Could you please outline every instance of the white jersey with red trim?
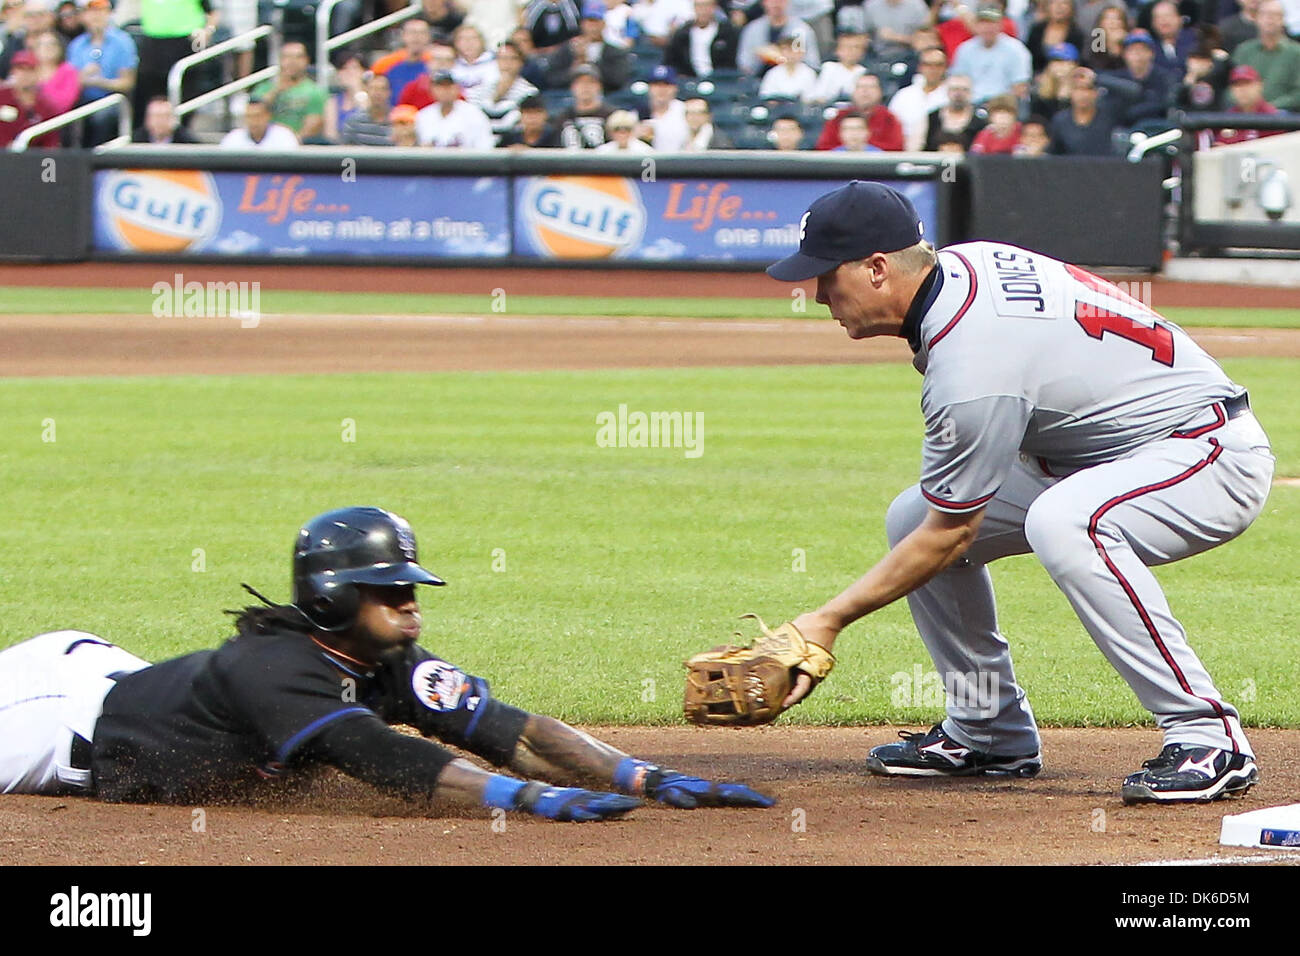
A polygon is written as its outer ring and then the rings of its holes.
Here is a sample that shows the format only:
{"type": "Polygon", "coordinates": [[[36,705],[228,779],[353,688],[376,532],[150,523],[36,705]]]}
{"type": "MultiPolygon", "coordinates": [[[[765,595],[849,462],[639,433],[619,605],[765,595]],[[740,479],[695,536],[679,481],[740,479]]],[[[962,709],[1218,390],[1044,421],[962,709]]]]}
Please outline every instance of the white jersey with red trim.
{"type": "Polygon", "coordinates": [[[914,364],[925,375],[921,400],[926,422],[921,491],[934,508],[955,513],[980,508],[994,496],[1020,454],[1035,459],[1045,473],[1059,475],[1120,458],[1144,445],[1177,432],[1215,403],[1244,392],[1183,330],[1113,284],[1075,266],[1010,244],[981,241],[952,245],[939,252],[940,279],[931,290],[919,320],[914,364]]]}

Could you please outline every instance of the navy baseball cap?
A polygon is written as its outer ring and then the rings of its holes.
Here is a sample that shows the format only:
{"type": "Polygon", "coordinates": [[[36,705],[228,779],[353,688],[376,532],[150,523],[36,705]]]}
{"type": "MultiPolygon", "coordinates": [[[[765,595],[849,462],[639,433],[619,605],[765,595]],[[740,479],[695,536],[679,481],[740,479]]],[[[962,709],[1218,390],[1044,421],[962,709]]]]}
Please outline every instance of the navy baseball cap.
{"type": "Polygon", "coordinates": [[[659,83],[676,84],[678,80],[677,70],[669,65],[661,64],[655,66],[650,74],[649,82],[654,83],[659,83]]]}
{"type": "Polygon", "coordinates": [[[1080,57],[1078,49],[1075,45],[1068,42],[1062,42],[1050,46],[1047,50],[1047,59],[1074,62],[1079,62],[1080,57]]]}
{"type": "Polygon", "coordinates": [[[581,6],[581,15],[583,19],[604,20],[607,12],[605,4],[599,0],[588,0],[581,6]]]}
{"type": "Polygon", "coordinates": [[[923,223],[912,204],[905,196],[880,183],[855,180],[816,199],[801,219],[799,251],[767,267],[767,274],[780,281],[804,281],[831,271],[844,262],[863,259],[876,253],[890,253],[915,245],[923,238],[923,223]]]}
{"type": "Polygon", "coordinates": [[[1126,48],[1131,45],[1140,43],[1147,46],[1154,51],[1156,47],[1155,41],[1149,32],[1143,29],[1135,29],[1124,38],[1122,46],[1126,48]]]}

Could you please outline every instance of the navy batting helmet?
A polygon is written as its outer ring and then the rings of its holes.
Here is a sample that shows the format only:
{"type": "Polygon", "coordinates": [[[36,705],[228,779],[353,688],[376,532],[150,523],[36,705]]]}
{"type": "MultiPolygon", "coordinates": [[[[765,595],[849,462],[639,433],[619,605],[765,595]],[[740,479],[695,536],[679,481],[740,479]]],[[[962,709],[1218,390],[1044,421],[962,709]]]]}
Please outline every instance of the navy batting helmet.
{"type": "Polygon", "coordinates": [[[315,626],[328,631],[342,630],[351,625],[361,605],[357,584],[387,586],[414,584],[445,585],[444,581],[418,564],[415,539],[408,522],[396,514],[374,507],[348,507],[327,512],[310,519],[299,532],[293,555],[293,603],[315,626]]]}

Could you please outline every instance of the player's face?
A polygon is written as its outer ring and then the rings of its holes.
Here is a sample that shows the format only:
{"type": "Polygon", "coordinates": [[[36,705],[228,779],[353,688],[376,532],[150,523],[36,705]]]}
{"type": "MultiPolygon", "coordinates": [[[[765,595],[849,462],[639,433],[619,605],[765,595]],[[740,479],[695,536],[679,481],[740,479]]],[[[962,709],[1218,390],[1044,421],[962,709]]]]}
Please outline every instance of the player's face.
{"type": "Polygon", "coordinates": [[[421,616],[414,585],[402,585],[387,587],[360,585],[360,606],[354,628],[360,638],[381,650],[414,642],[419,638],[421,627],[421,616]]]}
{"type": "Polygon", "coordinates": [[[835,269],[818,277],[816,301],[828,307],[832,317],[844,327],[850,338],[859,339],[880,333],[888,319],[887,300],[873,272],[873,258],[843,263],[835,269]]]}

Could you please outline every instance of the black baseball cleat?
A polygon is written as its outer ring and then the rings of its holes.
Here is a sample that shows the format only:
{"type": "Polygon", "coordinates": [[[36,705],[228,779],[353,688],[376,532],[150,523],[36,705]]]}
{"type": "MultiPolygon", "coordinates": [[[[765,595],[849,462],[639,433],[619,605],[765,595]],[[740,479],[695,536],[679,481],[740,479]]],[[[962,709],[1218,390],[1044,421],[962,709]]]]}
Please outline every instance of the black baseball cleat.
{"type": "Polygon", "coordinates": [[[866,760],[867,769],[875,775],[906,776],[969,776],[985,774],[996,774],[1028,778],[1039,774],[1042,765],[1040,755],[1006,756],[983,753],[961,745],[943,731],[942,724],[936,724],[927,732],[898,732],[902,742],[882,745],[872,748],[866,760]]]}
{"type": "Polygon", "coordinates": [[[1166,745],[1157,757],[1144,761],[1142,770],[1130,775],[1124,780],[1121,793],[1124,804],[1150,802],[1206,802],[1222,798],[1242,795],[1259,780],[1259,773],[1253,757],[1237,752],[1174,743],[1166,745]]]}

